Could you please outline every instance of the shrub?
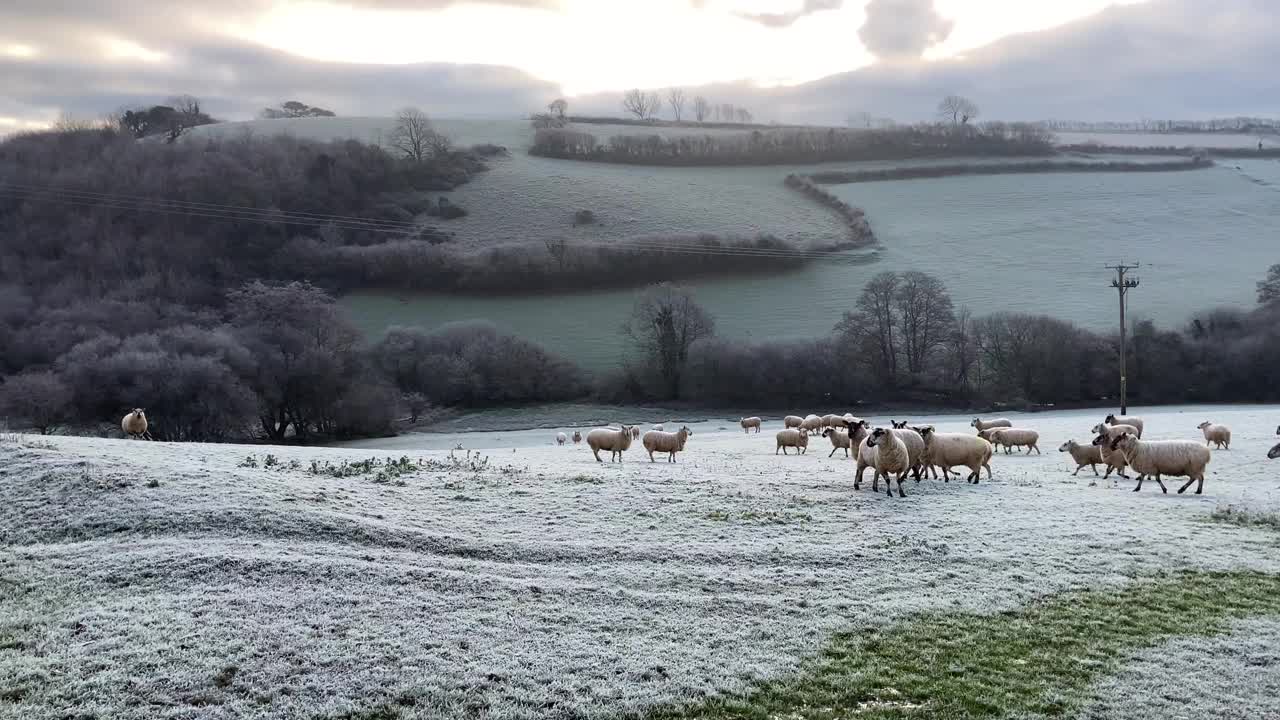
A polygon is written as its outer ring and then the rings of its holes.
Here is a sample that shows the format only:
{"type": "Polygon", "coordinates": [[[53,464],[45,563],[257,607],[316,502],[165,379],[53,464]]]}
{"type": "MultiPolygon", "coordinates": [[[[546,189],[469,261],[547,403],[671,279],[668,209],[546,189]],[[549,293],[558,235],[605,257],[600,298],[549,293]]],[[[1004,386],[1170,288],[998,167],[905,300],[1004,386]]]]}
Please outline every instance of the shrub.
{"type": "Polygon", "coordinates": [[[7,378],[0,386],[0,415],[25,422],[46,435],[68,419],[71,408],[72,391],[59,376],[49,371],[32,371],[7,378]]]}

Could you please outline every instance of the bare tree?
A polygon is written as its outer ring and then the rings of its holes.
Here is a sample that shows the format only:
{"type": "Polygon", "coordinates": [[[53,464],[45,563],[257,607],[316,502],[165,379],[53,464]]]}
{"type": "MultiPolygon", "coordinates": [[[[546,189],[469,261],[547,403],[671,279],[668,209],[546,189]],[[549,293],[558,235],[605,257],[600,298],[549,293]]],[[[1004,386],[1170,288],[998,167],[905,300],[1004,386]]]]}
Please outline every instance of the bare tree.
{"type": "Polygon", "coordinates": [[[568,107],[568,101],[563,98],[559,98],[548,104],[548,110],[551,115],[562,121],[566,118],[568,107]]]}
{"type": "Polygon", "coordinates": [[[684,108],[686,104],[686,95],[683,89],[677,88],[668,89],[667,102],[672,111],[675,122],[681,122],[684,108]]]}
{"type": "Polygon", "coordinates": [[[0,387],[0,415],[6,416],[15,421],[22,421],[39,430],[42,435],[47,434],[69,418],[73,396],[71,388],[55,373],[48,371],[31,371],[9,377],[0,387]]]}
{"type": "Polygon", "coordinates": [[[388,141],[391,147],[416,162],[422,162],[448,150],[450,146],[449,140],[435,131],[427,115],[416,107],[406,107],[397,112],[395,126],[389,134],[388,141]]]}
{"type": "Polygon", "coordinates": [[[865,358],[875,376],[881,381],[890,385],[896,383],[898,372],[897,324],[894,311],[894,300],[899,286],[899,277],[895,272],[887,271],[874,276],[859,295],[856,312],[846,312],[842,320],[836,327],[836,332],[853,353],[865,358]]]}
{"type": "Polygon", "coordinates": [[[916,271],[909,271],[901,274],[893,299],[900,329],[902,351],[908,372],[919,375],[929,368],[929,361],[936,350],[949,340],[955,322],[952,301],[942,281],[935,276],[916,271]]]}
{"type": "Polygon", "coordinates": [[[937,110],[938,115],[941,119],[948,120],[954,125],[966,124],[979,116],[980,110],[974,102],[964,97],[957,95],[948,95],[939,104],[937,110]]]}
{"type": "Polygon", "coordinates": [[[753,114],[745,108],[736,108],[736,116],[739,122],[745,124],[751,123],[753,119],[753,114]]]}
{"type": "Polygon", "coordinates": [[[693,109],[696,120],[700,123],[705,121],[711,115],[711,107],[709,101],[703,96],[699,95],[694,98],[693,103],[693,109]]]}
{"type": "Polygon", "coordinates": [[[719,117],[725,122],[733,122],[735,115],[735,106],[729,103],[724,103],[719,106],[719,117]]]}
{"type": "Polygon", "coordinates": [[[657,372],[667,398],[678,397],[682,373],[688,360],[689,350],[695,341],[712,336],[714,332],[714,320],[695,300],[690,290],[667,283],[650,286],[636,304],[630,317],[623,327],[623,332],[657,372]]]}
{"type": "Polygon", "coordinates": [[[622,104],[625,111],[634,115],[641,120],[652,118],[661,109],[662,99],[656,92],[648,92],[638,89],[633,89],[626,92],[622,104]]]}

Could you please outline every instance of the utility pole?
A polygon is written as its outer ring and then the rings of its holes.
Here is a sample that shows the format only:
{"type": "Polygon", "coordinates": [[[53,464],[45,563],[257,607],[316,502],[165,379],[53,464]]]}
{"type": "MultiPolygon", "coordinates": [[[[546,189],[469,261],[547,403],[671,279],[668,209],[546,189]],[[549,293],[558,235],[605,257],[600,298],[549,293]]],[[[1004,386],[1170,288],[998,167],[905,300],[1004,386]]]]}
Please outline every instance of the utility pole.
{"type": "Polygon", "coordinates": [[[1127,414],[1127,333],[1125,318],[1128,292],[1139,285],[1139,277],[1126,278],[1126,273],[1141,266],[1137,263],[1130,265],[1120,263],[1106,268],[1116,271],[1116,279],[1111,282],[1112,286],[1118,290],[1119,300],[1120,344],[1120,410],[1121,416],[1127,414]]]}

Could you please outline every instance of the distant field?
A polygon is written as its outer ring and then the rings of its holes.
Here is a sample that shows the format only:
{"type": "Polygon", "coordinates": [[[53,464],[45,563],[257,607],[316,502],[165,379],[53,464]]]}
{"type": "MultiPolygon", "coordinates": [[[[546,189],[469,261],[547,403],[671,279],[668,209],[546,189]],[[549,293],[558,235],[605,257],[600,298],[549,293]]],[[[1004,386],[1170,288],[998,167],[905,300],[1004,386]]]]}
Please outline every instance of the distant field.
{"type": "Polygon", "coordinates": [[[1248,148],[1257,146],[1259,140],[1267,147],[1280,147],[1280,137],[1269,135],[1191,133],[1175,134],[1147,133],[1091,133],[1061,132],[1056,134],[1060,144],[1085,144],[1092,143],[1114,146],[1150,147],[1248,148]]]}

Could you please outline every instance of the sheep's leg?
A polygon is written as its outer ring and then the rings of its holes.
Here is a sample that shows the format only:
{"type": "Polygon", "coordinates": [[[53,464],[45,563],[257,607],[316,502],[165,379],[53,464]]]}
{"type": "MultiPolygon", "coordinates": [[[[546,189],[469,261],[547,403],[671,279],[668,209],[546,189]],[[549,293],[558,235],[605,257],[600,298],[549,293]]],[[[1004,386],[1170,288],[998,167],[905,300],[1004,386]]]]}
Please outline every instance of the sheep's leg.
{"type": "Polygon", "coordinates": [[[878,485],[880,474],[881,474],[879,468],[873,468],[873,492],[878,492],[878,485]]]}
{"type": "Polygon", "coordinates": [[[1155,476],[1156,481],[1160,486],[1164,494],[1167,494],[1167,488],[1162,481],[1161,477],[1158,472],[1155,476]]]}
{"type": "Polygon", "coordinates": [[[648,453],[651,460],[651,463],[655,462],[654,456],[652,450],[649,450],[648,453]]]}
{"type": "Polygon", "coordinates": [[[1073,473],[1073,477],[1078,476],[1079,470],[1085,466],[1083,465],[1078,465],[1077,470],[1073,473]]]}
{"type": "MultiPolygon", "coordinates": [[[[902,483],[903,480],[906,476],[906,471],[904,471],[899,474],[897,479],[898,489],[898,493],[899,497],[905,497],[906,495],[902,483]]],[[[890,491],[890,497],[892,494],[890,491]]]]}
{"type": "Polygon", "coordinates": [[[1178,494],[1182,494],[1196,479],[1194,475],[1189,475],[1189,478],[1187,482],[1178,489],[1178,494]]]}
{"type": "Polygon", "coordinates": [[[1096,468],[1096,464],[1090,462],[1090,466],[1096,476],[1099,474],[1096,468]]]}
{"type": "Polygon", "coordinates": [[[829,458],[833,456],[835,451],[840,448],[838,448],[833,446],[832,450],[829,454],[829,458]]]}
{"type": "Polygon", "coordinates": [[[1139,475],[1138,477],[1136,486],[1133,491],[1136,492],[1140,491],[1142,486],[1145,475],[1139,475]]]}
{"type": "Polygon", "coordinates": [[[1035,450],[1037,455],[1041,455],[1042,454],[1038,447],[1038,445],[1032,445],[1032,446],[1035,450]]]}
{"type": "MultiPolygon", "coordinates": [[[[988,473],[988,477],[989,481],[993,479],[992,471],[988,463],[984,461],[983,465],[986,469],[988,473]]],[[[980,479],[980,472],[977,473],[977,479],[981,480],[980,479]]]]}
{"type": "Polygon", "coordinates": [[[599,449],[594,447],[593,446],[592,451],[598,463],[599,462],[603,462],[599,455],[599,449]]]}

